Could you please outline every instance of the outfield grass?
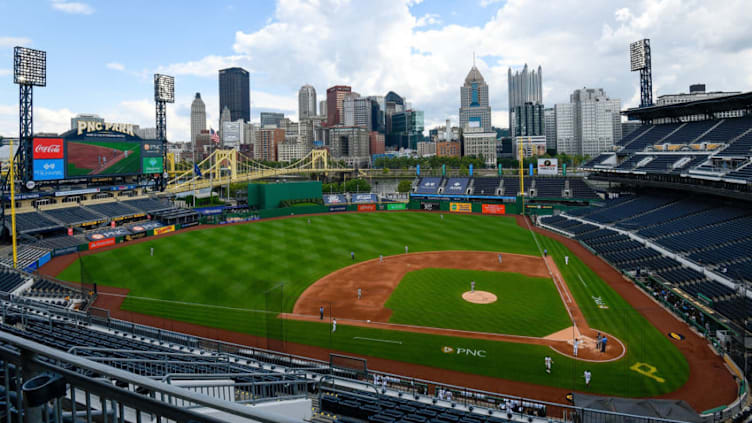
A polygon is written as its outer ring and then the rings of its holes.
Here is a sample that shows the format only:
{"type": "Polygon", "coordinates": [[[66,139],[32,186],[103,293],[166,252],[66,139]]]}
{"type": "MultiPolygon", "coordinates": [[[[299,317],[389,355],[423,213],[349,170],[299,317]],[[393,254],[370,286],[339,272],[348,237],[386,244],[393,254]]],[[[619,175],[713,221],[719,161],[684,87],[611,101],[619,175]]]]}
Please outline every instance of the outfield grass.
{"type": "Polygon", "coordinates": [[[393,311],[390,322],[396,323],[493,333],[543,337],[572,325],[556,288],[551,279],[526,276],[518,273],[429,268],[407,273],[384,306],[393,311]],[[489,304],[474,304],[464,300],[461,295],[470,289],[470,281],[476,281],[476,289],[491,292],[497,296],[497,302],[489,304]]]}
{"type": "MultiPolygon", "coordinates": [[[[309,225],[306,217],[271,220],[183,233],[83,257],[84,280],[105,285],[129,288],[131,293],[123,303],[123,309],[192,323],[342,351],[460,371],[569,389],[585,390],[582,372],[589,368],[594,376],[589,392],[623,396],[652,396],[670,392],[680,387],[688,379],[688,365],[681,353],[656,329],[594,273],[556,241],[539,236],[537,240],[546,247],[557,262],[567,283],[591,326],[605,331],[625,341],[628,350],[625,359],[610,363],[586,363],[554,353],[554,371],[550,376],[544,372],[543,358],[553,353],[549,347],[342,326],[333,334],[328,323],[285,321],[276,318],[277,311],[290,311],[297,297],[313,282],[334,270],[353,264],[348,253],[355,250],[357,261],[402,253],[407,243],[411,252],[437,250],[479,250],[529,254],[537,254],[538,249],[530,232],[518,226],[512,217],[445,214],[442,221],[437,213],[404,213],[334,214],[312,217],[309,225]],[[657,368],[661,382],[629,369],[637,363],[646,363],[657,368]],[[483,350],[485,357],[442,353],[443,346],[483,350]],[[594,296],[602,299],[610,308],[604,310],[595,306],[594,296]],[[570,255],[569,266],[563,264],[563,255],[570,255]],[[151,247],[156,250],[153,258],[148,255],[151,247]]],[[[60,275],[64,280],[81,280],[81,264],[77,262],[60,275]]],[[[523,318],[534,304],[527,302],[519,304],[518,318],[523,318]]],[[[450,319],[436,322],[436,326],[451,327],[450,319]]],[[[417,307],[423,310],[435,310],[435,306],[417,307]]]]}

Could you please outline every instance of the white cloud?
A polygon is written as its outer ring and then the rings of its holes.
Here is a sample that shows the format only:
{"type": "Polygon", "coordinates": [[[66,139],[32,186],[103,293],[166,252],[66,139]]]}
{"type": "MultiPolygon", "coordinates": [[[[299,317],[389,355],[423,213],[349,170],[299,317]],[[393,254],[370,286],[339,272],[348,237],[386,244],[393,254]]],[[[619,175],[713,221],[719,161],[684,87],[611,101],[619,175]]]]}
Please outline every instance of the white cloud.
{"type": "MultiPolygon", "coordinates": [[[[541,65],[543,69],[544,103],[548,106],[567,101],[572,90],[583,86],[604,88],[610,96],[622,99],[624,106],[636,106],[637,76],[628,70],[628,43],[646,36],[653,39],[653,71],[656,94],[685,91],[690,83],[704,82],[713,90],[750,90],[752,74],[738,70],[749,68],[752,63],[752,32],[746,31],[749,13],[743,0],[722,2],[709,8],[700,0],[657,0],[598,2],[575,0],[544,2],[533,0],[508,0],[485,22],[475,26],[443,25],[436,14],[413,15],[410,7],[418,3],[410,0],[385,0],[378,2],[353,2],[334,0],[281,0],[264,26],[253,32],[236,31],[232,56],[207,56],[198,60],[164,66],[159,70],[168,74],[216,77],[218,68],[241,65],[252,72],[252,109],[279,109],[294,117],[297,88],[304,83],[313,83],[322,100],[326,87],[344,83],[363,95],[383,95],[391,89],[407,97],[414,107],[425,111],[426,127],[450,117],[456,125],[459,105],[459,88],[472,63],[472,53],[476,52],[478,66],[489,85],[494,125],[507,127],[507,69],[541,65]]],[[[486,7],[496,1],[481,0],[486,7]]]]}
{"type": "Polygon", "coordinates": [[[94,9],[89,5],[85,3],[77,2],[73,2],[62,0],[52,0],[52,4],[53,9],[66,13],[71,14],[75,14],[90,15],[94,13],[94,9]]]}
{"type": "Polygon", "coordinates": [[[109,69],[119,71],[124,71],[125,69],[124,65],[120,63],[114,62],[109,62],[111,63],[107,63],[106,66],[109,69]]]}
{"type": "Polygon", "coordinates": [[[8,47],[23,46],[27,46],[31,44],[31,40],[29,38],[21,37],[0,37],[0,47],[8,47]]]}
{"type": "Polygon", "coordinates": [[[241,66],[248,67],[248,58],[242,55],[232,56],[222,56],[210,55],[199,60],[173,64],[166,66],[159,67],[157,72],[175,76],[186,75],[205,77],[217,77],[219,70],[228,67],[241,66]]]}
{"type": "Polygon", "coordinates": [[[492,4],[499,3],[504,0],[481,0],[480,3],[481,7],[486,7],[492,4]]]}
{"type": "Polygon", "coordinates": [[[430,25],[437,25],[443,23],[440,19],[438,14],[428,13],[416,20],[415,27],[422,27],[430,25]]]}
{"type": "Polygon", "coordinates": [[[12,74],[12,73],[11,69],[0,69],[0,76],[7,76],[12,74]]]}
{"type": "MultiPolygon", "coordinates": [[[[216,78],[218,69],[240,65],[251,71],[253,114],[260,109],[282,110],[294,119],[297,112],[297,91],[304,82],[315,85],[320,100],[324,99],[326,87],[345,83],[363,95],[383,95],[391,89],[404,96],[418,109],[425,111],[426,129],[449,118],[457,125],[460,87],[472,63],[473,50],[478,58],[477,65],[489,85],[494,126],[507,127],[507,69],[543,65],[544,104],[566,103],[572,90],[585,86],[605,89],[610,96],[621,99],[625,106],[635,106],[639,100],[638,75],[629,72],[628,43],[644,37],[652,39],[655,95],[686,91],[691,83],[706,83],[710,90],[752,90],[752,39],[752,32],[747,30],[750,14],[746,1],[732,0],[710,4],[697,0],[654,0],[598,2],[575,0],[544,2],[537,0],[508,0],[477,26],[429,23],[433,15],[414,15],[407,0],[392,0],[353,2],[334,0],[280,0],[269,22],[255,31],[236,31],[232,56],[197,56],[192,60],[160,67],[157,71],[177,76],[216,78]]],[[[154,125],[154,105],[149,99],[130,99],[100,113],[110,120],[127,121],[150,127],[154,125]]],[[[192,92],[168,106],[168,137],[173,140],[187,140],[192,92]]],[[[0,105],[0,134],[17,133],[17,108],[12,108],[7,116],[0,105]]],[[[202,93],[207,109],[209,124],[216,129],[219,116],[217,94],[202,93]]]]}

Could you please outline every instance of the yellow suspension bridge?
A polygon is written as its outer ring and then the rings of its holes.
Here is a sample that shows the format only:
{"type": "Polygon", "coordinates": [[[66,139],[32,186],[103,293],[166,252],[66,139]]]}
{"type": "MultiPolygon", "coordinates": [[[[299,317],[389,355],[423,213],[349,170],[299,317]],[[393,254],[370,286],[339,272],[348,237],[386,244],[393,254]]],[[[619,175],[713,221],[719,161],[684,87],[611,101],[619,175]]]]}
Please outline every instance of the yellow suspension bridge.
{"type": "Polygon", "coordinates": [[[265,178],[271,178],[284,175],[319,173],[329,174],[337,172],[342,173],[355,171],[346,167],[337,162],[330,160],[328,150],[313,150],[303,158],[284,167],[271,167],[249,158],[235,150],[215,150],[205,159],[197,164],[198,172],[193,167],[183,171],[175,171],[173,158],[168,156],[168,162],[171,169],[171,177],[168,181],[166,191],[172,193],[177,193],[211,187],[227,185],[233,183],[245,182],[265,178]]]}

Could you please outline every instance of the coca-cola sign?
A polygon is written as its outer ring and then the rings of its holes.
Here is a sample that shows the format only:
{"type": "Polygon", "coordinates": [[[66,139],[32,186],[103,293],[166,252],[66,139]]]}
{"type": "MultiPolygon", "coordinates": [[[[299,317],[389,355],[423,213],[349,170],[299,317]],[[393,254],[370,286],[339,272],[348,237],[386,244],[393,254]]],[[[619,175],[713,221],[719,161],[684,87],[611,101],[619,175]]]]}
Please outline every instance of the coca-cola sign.
{"type": "Polygon", "coordinates": [[[33,140],[33,159],[60,159],[64,158],[63,141],[61,138],[51,138],[47,139],[41,138],[37,138],[33,140]]]}

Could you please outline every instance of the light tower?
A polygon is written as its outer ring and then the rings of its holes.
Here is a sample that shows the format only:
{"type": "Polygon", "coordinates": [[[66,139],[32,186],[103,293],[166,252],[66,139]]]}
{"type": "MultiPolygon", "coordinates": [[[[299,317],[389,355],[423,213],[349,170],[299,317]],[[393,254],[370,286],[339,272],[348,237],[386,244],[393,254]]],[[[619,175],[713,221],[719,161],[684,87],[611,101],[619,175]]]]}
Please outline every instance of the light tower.
{"type": "MultiPolygon", "coordinates": [[[[163,163],[166,163],[166,103],[174,103],[174,77],[160,74],[154,74],[154,96],[156,107],[156,137],[158,141],[161,141],[162,147],[163,163]]],[[[163,191],[166,186],[167,178],[167,173],[165,170],[161,176],[161,187],[163,191]]]]}
{"type": "Polygon", "coordinates": [[[653,105],[652,85],[652,74],[650,39],[643,39],[630,44],[630,59],[631,71],[640,71],[640,99],[641,97],[640,107],[647,107],[653,105]]]}
{"type": "MultiPolygon", "coordinates": [[[[15,190],[16,180],[15,176],[17,173],[22,186],[30,189],[34,189],[34,182],[31,177],[32,173],[33,101],[33,86],[46,87],[46,52],[22,47],[14,47],[14,83],[19,84],[19,145],[14,156],[11,142],[9,152],[9,172],[3,183],[3,192],[10,190],[12,248],[13,262],[13,268],[17,267],[17,241],[15,211],[15,190]]],[[[5,211],[3,206],[3,221],[5,218],[5,211]]]]}
{"type": "MultiPolygon", "coordinates": [[[[31,181],[32,169],[33,106],[33,86],[46,87],[46,52],[23,47],[14,47],[14,83],[19,84],[19,145],[16,155],[16,167],[18,176],[23,186],[31,181]]],[[[33,182],[31,182],[31,190],[33,182]]]]}

